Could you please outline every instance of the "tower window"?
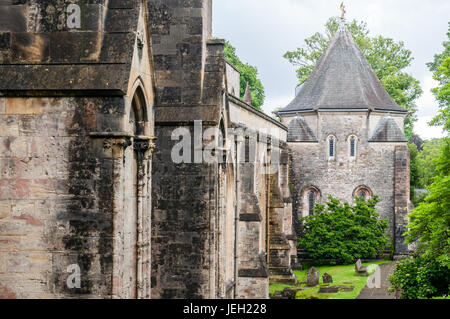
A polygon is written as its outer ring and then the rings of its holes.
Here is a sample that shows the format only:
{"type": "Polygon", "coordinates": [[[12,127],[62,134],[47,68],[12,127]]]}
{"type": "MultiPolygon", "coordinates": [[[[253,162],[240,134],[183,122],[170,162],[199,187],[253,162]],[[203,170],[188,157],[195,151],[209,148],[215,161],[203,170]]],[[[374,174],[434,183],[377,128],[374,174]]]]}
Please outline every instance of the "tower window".
{"type": "Polygon", "coordinates": [[[366,201],[366,193],[363,191],[362,190],[359,196],[361,200],[366,201]]]}
{"type": "Polygon", "coordinates": [[[314,192],[311,191],[308,196],[309,212],[309,214],[310,216],[314,214],[315,195],[314,192]]]}
{"type": "Polygon", "coordinates": [[[329,141],[329,155],[330,157],[334,157],[334,150],[335,146],[334,144],[334,140],[332,137],[329,141]]]}
{"type": "Polygon", "coordinates": [[[368,187],[364,185],[360,185],[362,186],[358,186],[353,192],[353,195],[351,195],[355,198],[358,198],[364,201],[366,201],[372,197],[373,195],[373,194],[372,190],[368,187]]]}
{"type": "Polygon", "coordinates": [[[355,157],[355,143],[356,141],[354,137],[353,136],[350,140],[350,155],[351,157],[355,157]]]}

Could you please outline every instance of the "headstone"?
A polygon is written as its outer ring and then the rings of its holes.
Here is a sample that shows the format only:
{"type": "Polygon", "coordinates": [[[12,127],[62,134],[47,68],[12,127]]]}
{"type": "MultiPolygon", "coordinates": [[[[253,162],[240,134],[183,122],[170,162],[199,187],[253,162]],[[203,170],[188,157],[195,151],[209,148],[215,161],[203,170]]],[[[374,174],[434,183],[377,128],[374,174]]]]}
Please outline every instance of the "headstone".
{"type": "Polygon", "coordinates": [[[337,293],[339,292],[339,288],[337,287],[332,286],[330,287],[320,287],[319,291],[317,292],[320,293],[337,293]]]}
{"type": "Polygon", "coordinates": [[[282,291],[275,291],[272,296],[271,299],[282,299],[283,295],[282,291]]]}
{"type": "Polygon", "coordinates": [[[333,281],[332,276],[326,273],[324,273],[323,277],[322,275],[323,283],[333,283],[333,281]]]}
{"type": "Polygon", "coordinates": [[[369,289],[380,288],[381,288],[381,271],[379,266],[377,266],[374,273],[369,277],[366,284],[369,289]]]}
{"type": "Polygon", "coordinates": [[[319,272],[315,267],[312,267],[308,270],[307,275],[307,286],[311,286],[309,287],[315,286],[319,284],[320,277],[320,273],[319,272]]]}
{"type": "Polygon", "coordinates": [[[345,286],[341,285],[343,286],[335,286],[340,289],[339,290],[339,291],[346,292],[352,291],[354,290],[354,286],[349,286],[351,285],[345,286]]]}
{"type": "Polygon", "coordinates": [[[356,263],[355,264],[355,274],[358,276],[367,276],[369,275],[367,269],[367,267],[363,266],[362,265],[361,259],[358,259],[356,263]]]}
{"type": "Polygon", "coordinates": [[[282,295],[287,299],[295,299],[297,291],[296,289],[287,288],[286,287],[283,291],[282,295]]]}

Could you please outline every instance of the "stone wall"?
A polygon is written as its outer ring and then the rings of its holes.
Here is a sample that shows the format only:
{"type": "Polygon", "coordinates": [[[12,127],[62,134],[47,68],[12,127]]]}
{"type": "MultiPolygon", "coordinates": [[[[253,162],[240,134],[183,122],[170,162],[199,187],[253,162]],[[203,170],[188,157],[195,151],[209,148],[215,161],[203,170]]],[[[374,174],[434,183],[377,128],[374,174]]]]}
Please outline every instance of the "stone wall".
{"type": "Polygon", "coordinates": [[[111,296],[112,252],[112,238],[113,230],[111,210],[111,188],[113,169],[113,155],[102,152],[102,145],[94,145],[86,133],[106,124],[102,109],[112,108],[118,110],[123,109],[123,99],[67,98],[2,98],[0,104],[3,105],[0,116],[2,120],[1,181],[0,199],[2,207],[1,232],[1,282],[19,298],[44,298],[82,294],[86,297],[111,296]],[[69,290],[65,282],[68,276],[67,267],[74,263],[81,267],[82,289],[69,290]]]}
{"type": "Polygon", "coordinates": [[[0,7],[0,11],[14,17],[0,21],[0,250],[0,298],[268,298],[270,253],[279,256],[279,246],[271,248],[271,233],[283,239],[283,267],[289,268],[290,244],[284,233],[291,229],[291,211],[287,163],[270,162],[271,154],[286,153],[286,127],[227,93],[226,63],[224,57],[224,41],[211,39],[211,0],[174,1],[149,0],[145,1],[97,1],[91,4],[79,1],[84,14],[81,30],[68,30],[64,23],[53,23],[66,17],[64,11],[69,2],[48,3],[15,1],[0,7]],[[185,129],[190,135],[192,156],[187,163],[175,163],[172,152],[177,141],[172,135],[176,129],[185,129]],[[216,162],[196,157],[196,151],[204,151],[210,140],[201,138],[211,128],[215,129],[214,137],[216,162]],[[250,157],[244,136],[236,136],[231,130],[238,127],[250,128],[256,139],[256,157],[250,157]],[[70,288],[66,283],[74,267],[80,267],[81,288],[70,288]],[[88,43],[92,51],[83,50],[88,43]],[[249,158],[240,162],[240,155],[249,158]]]}
{"type": "Polygon", "coordinates": [[[394,251],[395,256],[401,257],[409,253],[408,245],[404,244],[405,237],[404,234],[407,230],[406,226],[409,222],[407,216],[409,212],[410,180],[410,159],[409,148],[406,146],[396,146],[395,151],[394,166],[395,164],[394,191],[395,210],[394,229],[395,234],[394,251]]]}
{"type": "Polygon", "coordinates": [[[211,33],[211,1],[173,1],[169,2],[154,0],[147,1],[150,13],[149,28],[152,38],[156,77],[156,122],[157,146],[153,164],[152,263],[152,298],[214,298],[222,294],[224,283],[218,279],[223,272],[219,275],[220,259],[225,252],[218,250],[225,244],[219,245],[219,234],[224,231],[223,216],[225,212],[220,204],[219,173],[219,164],[203,162],[203,132],[208,128],[218,128],[222,118],[224,71],[224,41],[210,41],[211,33]],[[177,141],[172,140],[172,131],[185,128],[191,134],[192,156],[187,162],[175,164],[170,153],[177,141]],[[201,121],[200,140],[194,140],[194,121],[201,121]],[[201,158],[194,158],[195,150],[200,150],[201,158]]]}
{"type": "Polygon", "coordinates": [[[0,5],[0,37],[8,39],[0,49],[0,134],[2,140],[0,154],[1,171],[0,188],[0,277],[2,297],[33,298],[144,298],[150,295],[149,243],[150,229],[150,178],[153,125],[153,91],[151,50],[145,28],[146,8],[139,5],[137,1],[100,1],[90,4],[80,1],[61,1],[53,4],[35,1],[9,1],[0,5]],[[65,18],[67,6],[73,2],[80,4],[82,20],[80,29],[68,30],[65,18]],[[80,267],[81,286],[70,287],[66,280],[80,267]],[[138,43],[136,31],[142,31],[142,42],[138,43]]]}

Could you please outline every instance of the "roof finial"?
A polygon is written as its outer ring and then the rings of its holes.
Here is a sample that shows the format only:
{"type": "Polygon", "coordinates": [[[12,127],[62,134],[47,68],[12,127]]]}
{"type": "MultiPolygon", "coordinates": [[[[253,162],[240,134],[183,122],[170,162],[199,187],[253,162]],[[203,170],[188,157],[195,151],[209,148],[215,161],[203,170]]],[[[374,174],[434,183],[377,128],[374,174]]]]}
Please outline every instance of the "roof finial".
{"type": "Polygon", "coordinates": [[[343,21],[345,21],[345,12],[346,14],[344,3],[342,2],[340,6],[341,12],[342,10],[341,19],[343,21]]]}

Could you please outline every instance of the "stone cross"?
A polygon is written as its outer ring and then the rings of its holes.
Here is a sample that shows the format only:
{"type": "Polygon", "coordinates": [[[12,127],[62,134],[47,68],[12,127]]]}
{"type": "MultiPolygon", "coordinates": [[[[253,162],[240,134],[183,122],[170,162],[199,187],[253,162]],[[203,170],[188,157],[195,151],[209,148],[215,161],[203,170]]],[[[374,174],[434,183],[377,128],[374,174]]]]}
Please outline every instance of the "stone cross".
{"type": "Polygon", "coordinates": [[[340,8],[342,12],[341,16],[341,20],[344,21],[345,19],[345,12],[346,14],[344,3],[342,2],[340,6],[340,8]]]}

